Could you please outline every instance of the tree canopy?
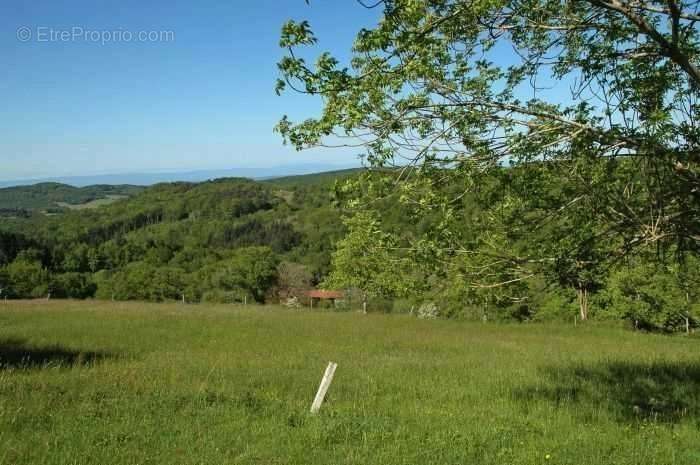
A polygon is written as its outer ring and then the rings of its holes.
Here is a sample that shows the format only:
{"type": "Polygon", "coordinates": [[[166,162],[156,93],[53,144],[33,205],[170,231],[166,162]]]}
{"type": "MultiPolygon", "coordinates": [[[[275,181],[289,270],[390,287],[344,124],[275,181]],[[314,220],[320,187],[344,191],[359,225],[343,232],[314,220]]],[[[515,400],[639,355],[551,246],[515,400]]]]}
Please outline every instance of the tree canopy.
{"type": "Polygon", "coordinates": [[[364,149],[369,165],[387,174],[344,188],[354,192],[354,206],[384,198],[405,206],[416,218],[440,212],[438,221],[404,245],[434,262],[448,254],[451,274],[458,273],[481,289],[510,285],[538,275],[578,291],[582,317],[586,318],[588,293],[595,290],[611,266],[633,253],[657,248],[660,259],[698,253],[700,242],[700,138],[698,97],[700,83],[699,1],[429,0],[381,0],[369,5],[360,1],[358,6],[383,9],[377,27],[359,30],[347,64],[324,52],[312,63],[307,49],[318,43],[308,22],[289,22],[283,26],[280,45],[289,51],[279,64],[278,93],[288,89],[322,97],[322,114],[297,123],[284,116],[276,128],[297,150],[315,146],[351,145],[364,149]],[[463,223],[474,217],[466,199],[480,206],[478,225],[465,237],[463,223]]]}

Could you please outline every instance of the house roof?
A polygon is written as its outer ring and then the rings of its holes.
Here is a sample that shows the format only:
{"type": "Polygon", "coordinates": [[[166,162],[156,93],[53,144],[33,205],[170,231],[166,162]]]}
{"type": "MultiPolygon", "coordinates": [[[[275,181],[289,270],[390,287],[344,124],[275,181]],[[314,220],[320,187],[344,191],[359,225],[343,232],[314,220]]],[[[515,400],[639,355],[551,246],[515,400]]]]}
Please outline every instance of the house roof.
{"type": "Polygon", "coordinates": [[[341,299],[344,295],[342,291],[326,290],[311,290],[307,292],[307,296],[311,298],[326,299],[341,299]]]}

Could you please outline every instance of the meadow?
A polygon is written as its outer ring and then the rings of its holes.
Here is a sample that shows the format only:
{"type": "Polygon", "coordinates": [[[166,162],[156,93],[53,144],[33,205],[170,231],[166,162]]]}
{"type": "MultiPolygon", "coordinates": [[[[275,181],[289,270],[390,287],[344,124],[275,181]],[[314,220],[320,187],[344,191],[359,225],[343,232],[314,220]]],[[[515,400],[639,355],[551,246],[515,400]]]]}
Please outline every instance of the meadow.
{"type": "Polygon", "coordinates": [[[409,316],[303,311],[271,307],[256,307],[64,301],[0,302],[0,464],[502,464],[700,464],[700,338],[639,333],[619,326],[475,323],[416,319],[409,316]],[[327,363],[332,360],[340,365],[320,414],[307,413],[327,363]]]}

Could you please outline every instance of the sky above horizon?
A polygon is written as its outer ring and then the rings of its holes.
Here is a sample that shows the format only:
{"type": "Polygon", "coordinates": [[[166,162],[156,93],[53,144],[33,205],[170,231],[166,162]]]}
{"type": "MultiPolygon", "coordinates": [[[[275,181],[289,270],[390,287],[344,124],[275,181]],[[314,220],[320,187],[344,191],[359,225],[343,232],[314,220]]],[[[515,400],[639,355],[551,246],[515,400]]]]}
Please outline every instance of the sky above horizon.
{"type": "Polygon", "coordinates": [[[381,9],[365,10],[353,0],[316,0],[307,5],[304,0],[208,1],[123,0],[119,2],[38,0],[30,2],[4,2],[0,7],[0,54],[3,58],[3,71],[0,75],[0,98],[4,111],[0,112],[0,180],[147,171],[218,169],[318,163],[346,165],[357,163],[357,151],[313,150],[300,153],[282,145],[281,137],[271,130],[284,113],[298,119],[317,114],[321,104],[313,98],[286,93],[279,97],[274,93],[278,61],[284,54],[278,43],[282,24],[289,19],[308,19],[319,41],[318,50],[327,50],[342,58],[348,56],[357,30],[376,24],[381,9]]]}

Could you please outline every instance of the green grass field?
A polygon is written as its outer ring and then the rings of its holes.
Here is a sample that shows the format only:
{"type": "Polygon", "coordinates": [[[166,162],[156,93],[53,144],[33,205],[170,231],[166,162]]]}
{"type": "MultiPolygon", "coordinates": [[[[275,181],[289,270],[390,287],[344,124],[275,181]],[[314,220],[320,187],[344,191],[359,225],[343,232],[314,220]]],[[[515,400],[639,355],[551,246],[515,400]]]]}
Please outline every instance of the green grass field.
{"type": "Polygon", "coordinates": [[[505,325],[419,320],[404,316],[296,311],[283,309],[52,301],[0,303],[0,464],[496,464],[699,464],[700,456],[700,339],[643,334],[606,326],[505,325]],[[307,412],[329,359],[340,364],[321,413],[314,417],[307,412]]]}

